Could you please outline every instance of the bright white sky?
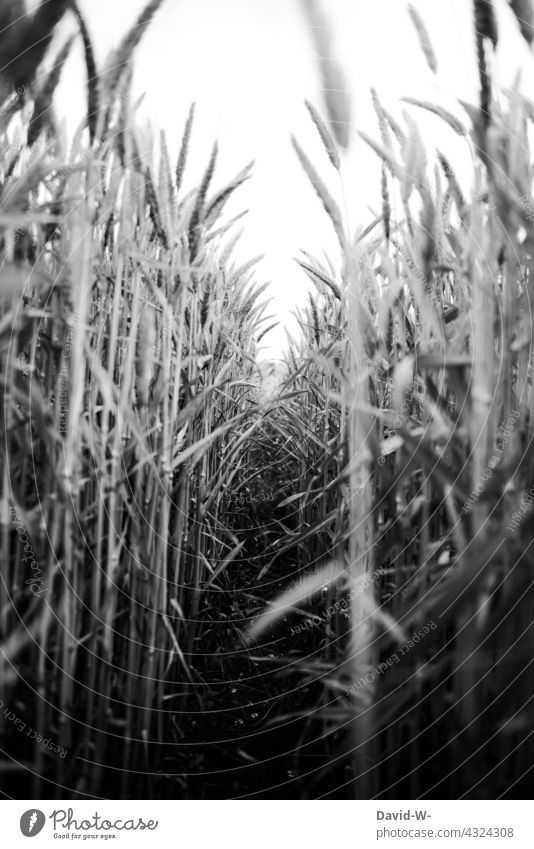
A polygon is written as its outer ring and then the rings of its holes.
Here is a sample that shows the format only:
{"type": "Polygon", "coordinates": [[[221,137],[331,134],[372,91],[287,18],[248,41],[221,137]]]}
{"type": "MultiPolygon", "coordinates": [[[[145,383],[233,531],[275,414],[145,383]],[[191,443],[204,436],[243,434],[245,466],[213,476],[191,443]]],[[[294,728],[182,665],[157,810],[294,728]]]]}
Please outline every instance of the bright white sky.
{"type": "MultiPolygon", "coordinates": [[[[357,134],[360,128],[379,138],[368,89],[374,85],[384,103],[399,118],[404,107],[412,110],[430,144],[437,143],[462,170],[463,145],[439,120],[398,102],[403,95],[439,102],[462,116],[455,106],[455,97],[474,102],[478,94],[470,0],[413,0],[426,22],[438,59],[438,74],[435,78],[426,65],[403,0],[323,0],[322,7],[333,29],[335,57],[345,74],[352,111],[349,152],[344,156],[342,185],[330,169],[302,102],[308,97],[324,115],[317,62],[301,0],[166,0],[138,50],[134,94],[146,93],[141,115],[157,130],[165,129],[173,155],[177,152],[190,101],[197,102],[197,121],[193,137],[190,182],[197,181],[205,166],[215,137],[220,141],[220,157],[216,183],[222,184],[253,158],[257,162],[253,179],[238,193],[231,212],[250,209],[240,251],[244,260],[262,252],[267,255],[257,271],[261,279],[271,280],[272,311],[291,327],[290,312],[303,301],[307,288],[306,278],[291,259],[303,248],[320,255],[324,251],[336,258],[336,247],[331,228],[289,145],[291,133],[297,136],[345,210],[351,231],[370,222],[369,206],[377,208],[378,165],[357,134]]],[[[133,22],[146,0],[80,0],[101,62],[133,22]]],[[[523,88],[534,91],[531,61],[505,0],[497,0],[502,44],[495,71],[501,83],[509,85],[519,67],[527,65],[523,88]]],[[[62,82],[61,102],[70,122],[81,120],[84,107],[84,71],[79,44],[62,82]]],[[[282,328],[270,334],[271,355],[275,356],[286,338],[282,328]]]]}

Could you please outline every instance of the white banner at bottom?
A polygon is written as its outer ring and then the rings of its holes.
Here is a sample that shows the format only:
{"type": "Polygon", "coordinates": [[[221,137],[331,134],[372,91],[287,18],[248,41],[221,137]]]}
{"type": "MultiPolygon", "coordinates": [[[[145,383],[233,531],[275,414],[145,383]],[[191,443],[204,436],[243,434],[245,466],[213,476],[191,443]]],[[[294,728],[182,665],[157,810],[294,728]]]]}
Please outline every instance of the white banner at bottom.
{"type": "Polygon", "coordinates": [[[166,848],[176,846],[198,849],[235,849],[246,846],[262,849],[284,848],[324,849],[328,845],[340,845],[345,849],[367,849],[372,846],[446,849],[454,847],[509,847],[513,849],[533,849],[532,803],[525,801],[387,801],[180,801],[129,800],[37,801],[2,801],[0,809],[1,847],[29,846],[28,841],[35,838],[34,847],[70,844],[125,847],[134,846],[166,848]]]}

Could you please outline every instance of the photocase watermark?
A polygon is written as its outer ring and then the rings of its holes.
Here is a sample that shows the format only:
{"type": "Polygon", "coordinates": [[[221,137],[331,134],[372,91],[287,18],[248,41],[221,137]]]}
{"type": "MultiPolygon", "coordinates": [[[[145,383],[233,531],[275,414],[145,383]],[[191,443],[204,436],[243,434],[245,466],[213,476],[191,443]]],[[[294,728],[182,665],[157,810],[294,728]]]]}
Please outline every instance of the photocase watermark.
{"type": "Polygon", "coordinates": [[[523,493],[519,510],[512,513],[512,517],[506,528],[506,532],[511,532],[518,528],[528,510],[529,507],[534,500],[534,484],[527,493],[523,493]]]}
{"type": "Polygon", "coordinates": [[[310,617],[300,624],[291,628],[290,635],[294,636],[325,624],[331,617],[338,613],[348,613],[350,606],[350,601],[359,595],[383,575],[387,575],[389,570],[383,569],[377,569],[362,580],[348,593],[327,608],[323,617],[316,616],[310,617]]]}
{"type": "Polygon", "coordinates": [[[43,812],[38,809],[30,809],[22,814],[20,820],[20,829],[23,835],[27,837],[33,837],[40,833],[46,822],[46,818],[43,812]]]}
{"type": "Polygon", "coordinates": [[[146,821],[141,817],[111,820],[96,812],[89,818],[76,819],[72,808],[66,809],[55,809],[49,817],[52,821],[55,837],[75,839],[85,839],[98,836],[94,834],[79,834],[75,832],[108,832],[99,836],[104,839],[109,839],[117,835],[109,832],[135,831],[153,831],[157,829],[159,822],[151,819],[146,821]],[[57,833],[60,829],[66,830],[65,834],[57,833]]]}
{"type": "MultiPolygon", "coordinates": [[[[223,502],[226,507],[242,507],[269,503],[271,504],[279,502],[284,499],[279,490],[280,487],[288,485],[288,481],[283,480],[281,481],[276,481],[276,485],[270,489],[269,482],[262,482],[256,487],[241,486],[238,488],[223,488],[221,492],[223,502]]],[[[189,470],[187,476],[191,485],[196,488],[206,487],[206,476],[195,470],[189,470]]]]}
{"type": "MultiPolygon", "coordinates": [[[[404,399],[398,412],[396,412],[395,418],[392,423],[388,425],[388,439],[392,439],[399,434],[398,433],[402,426],[409,421],[411,414],[411,410],[413,403],[420,403],[424,393],[410,392],[409,396],[404,399]]],[[[378,462],[380,465],[384,465],[386,461],[386,456],[382,453],[378,458],[378,462]]]]}
{"type": "Polygon", "coordinates": [[[241,506],[257,504],[275,501],[277,497],[267,492],[254,492],[242,491],[226,494],[225,499],[226,503],[241,506]]]}
{"type": "Polygon", "coordinates": [[[505,426],[501,432],[501,444],[496,448],[485,469],[479,481],[463,504],[462,509],[463,514],[466,514],[479,499],[486,487],[486,483],[492,477],[494,470],[500,462],[503,453],[504,447],[510,437],[512,432],[511,428],[516,425],[520,415],[518,411],[513,411],[510,415],[505,426]]]}
{"type": "Polygon", "coordinates": [[[380,663],[348,687],[345,693],[346,696],[353,694],[371,684],[381,675],[400,662],[401,657],[405,655],[427,636],[429,633],[437,628],[437,623],[432,620],[416,632],[401,646],[384,661],[380,663]]]}
{"type": "Polygon", "coordinates": [[[20,830],[25,837],[33,837],[40,833],[45,826],[48,818],[51,823],[54,839],[87,840],[99,838],[105,840],[116,839],[119,835],[115,832],[144,831],[155,831],[159,825],[159,821],[151,819],[145,820],[139,816],[131,818],[111,819],[105,817],[96,811],[88,817],[75,818],[74,808],[64,809],[55,809],[47,817],[42,810],[33,808],[24,812],[20,818],[20,830]]]}
{"type": "MultiPolygon", "coordinates": [[[[437,293],[433,291],[431,282],[421,269],[417,265],[415,261],[411,255],[407,254],[403,256],[406,264],[416,279],[421,283],[422,283],[425,294],[437,309],[440,313],[444,307],[441,299],[437,293]]],[[[451,228],[448,228],[446,232],[451,232],[451,228]]]]}
{"type": "Polygon", "coordinates": [[[17,533],[21,542],[24,546],[24,552],[26,556],[22,557],[22,561],[29,564],[29,568],[34,575],[25,581],[26,585],[35,596],[40,597],[45,590],[43,574],[38,562],[35,558],[32,546],[25,527],[19,517],[17,509],[13,506],[9,506],[10,518],[14,525],[17,533]]]}
{"type": "Polygon", "coordinates": [[[23,721],[14,711],[9,709],[8,706],[4,706],[4,702],[0,698],[0,708],[3,712],[4,718],[11,722],[19,733],[24,733],[25,736],[57,754],[63,759],[67,756],[68,750],[63,748],[50,737],[44,737],[23,721]]]}
{"type": "MultiPolygon", "coordinates": [[[[74,327],[70,325],[67,331],[67,335],[62,348],[60,358],[59,367],[54,369],[54,373],[56,377],[56,387],[59,415],[58,429],[60,433],[65,434],[68,429],[68,415],[69,411],[68,396],[68,388],[70,372],[70,362],[74,332],[74,327]]],[[[75,310],[71,316],[75,323],[79,320],[79,314],[75,310]]]]}

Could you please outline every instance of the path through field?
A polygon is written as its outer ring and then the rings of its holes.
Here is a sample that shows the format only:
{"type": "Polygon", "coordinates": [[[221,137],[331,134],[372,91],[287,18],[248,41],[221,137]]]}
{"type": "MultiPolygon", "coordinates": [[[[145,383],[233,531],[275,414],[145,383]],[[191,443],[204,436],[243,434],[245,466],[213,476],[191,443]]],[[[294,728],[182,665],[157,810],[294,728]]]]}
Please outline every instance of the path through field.
{"type": "Polygon", "coordinates": [[[324,770],[339,741],[325,734],[324,718],[318,716],[319,707],[324,707],[324,686],[312,670],[325,643],[324,628],[298,627],[306,619],[289,614],[254,646],[244,644],[245,629],[308,565],[304,559],[299,565],[300,547],[294,547],[272,562],[274,553],[285,543],[295,521],[291,509],[277,506],[290,493],[297,492],[298,482],[294,459],[283,442],[267,425],[257,437],[257,451],[251,450],[247,467],[249,484],[235,490],[229,505],[234,514],[230,521],[237,539],[245,543],[238,559],[226,571],[221,591],[207,592],[201,610],[205,625],[194,659],[194,673],[203,682],[189,701],[189,706],[181,732],[180,761],[191,764],[187,787],[193,798],[303,798],[317,796],[347,782],[346,761],[324,770]],[[310,673],[302,668],[307,661],[310,673]]]}

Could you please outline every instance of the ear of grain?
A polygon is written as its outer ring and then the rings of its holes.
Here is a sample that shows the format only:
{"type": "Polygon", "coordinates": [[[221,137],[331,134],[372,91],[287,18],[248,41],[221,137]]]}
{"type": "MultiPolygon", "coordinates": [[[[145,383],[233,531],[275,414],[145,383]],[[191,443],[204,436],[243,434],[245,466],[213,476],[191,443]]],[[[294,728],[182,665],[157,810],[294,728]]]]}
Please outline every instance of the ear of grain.
{"type": "Polygon", "coordinates": [[[367,133],[360,131],[359,134],[363,141],[365,141],[384,162],[391,172],[393,176],[399,176],[399,167],[391,150],[387,149],[371,138],[367,133]]]}
{"type": "Polygon", "coordinates": [[[438,116],[446,123],[460,136],[466,136],[467,132],[466,129],[459,119],[458,119],[451,113],[439,105],[419,100],[409,97],[403,97],[403,101],[422,109],[429,111],[438,116]]]}
{"type": "Polygon", "coordinates": [[[100,111],[100,95],[99,91],[100,81],[92,42],[86,22],[81,12],[76,0],[70,0],[72,9],[78,23],[83,42],[87,79],[87,120],[91,142],[93,142],[96,136],[100,111]]]}
{"type": "Polygon", "coordinates": [[[384,229],[384,233],[387,241],[390,239],[391,227],[391,207],[388,188],[386,167],[383,162],[381,172],[381,188],[382,210],[382,217],[384,229]]]}
{"type": "Polygon", "coordinates": [[[448,181],[451,193],[455,200],[457,206],[458,212],[461,217],[464,213],[466,208],[466,201],[455,174],[448,160],[445,155],[438,151],[438,160],[448,181]]]}
{"type": "Polygon", "coordinates": [[[311,279],[315,282],[319,281],[332,291],[336,298],[341,301],[342,295],[339,286],[328,276],[321,270],[299,259],[295,260],[301,268],[307,272],[311,279]]]}
{"type": "Polygon", "coordinates": [[[336,170],[339,170],[340,166],[340,161],[339,156],[332,138],[325,124],[322,120],[319,114],[313,105],[309,101],[305,101],[305,105],[308,110],[317,129],[331,163],[336,170]]]}
{"type": "Polygon", "coordinates": [[[183,134],[176,170],[176,185],[177,195],[179,195],[185,169],[187,158],[195,111],[195,103],[192,103],[190,107],[183,134]]]}
{"type": "Polygon", "coordinates": [[[433,73],[437,73],[438,66],[436,57],[429,35],[422,17],[416,8],[410,4],[408,10],[419,39],[420,45],[428,65],[433,73]]]}
{"type": "Polygon", "coordinates": [[[169,240],[164,227],[162,220],[158,198],[150,170],[147,166],[145,173],[145,181],[146,197],[149,209],[149,215],[154,227],[155,234],[157,238],[165,248],[169,248],[169,240]]]}
{"type": "Polygon", "coordinates": [[[108,61],[108,71],[106,77],[106,85],[110,98],[115,95],[122,76],[126,67],[130,64],[133,54],[155,15],[163,3],[163,0],[149,0],[138,17],[136,21],[108,61]]]}
{"type": "Polygon", "coordinates": [[[56,59],[53,67],[48,73],[43,82],[37,90],[34,99],[34,110],[29,126],[27,140],[29,146],[33,145],[43,130],[49,125],[53,124],[52,118],[53,98],[65,63],[69,56],[74,39],[73,36],[65,42],[56,59]]]}
{"type": "Polygon", "coordinates": [[[347,149],[349,142],[351,113],[346,81],[341,68],[332,55],[332,39],[330,26],[320,10],[318,0],[303,0],[305,12],[308,18],[310,30],[315,44],[323,86],[323,94],[326,108],[333,134],[337,142],[342,148],[347,149]]]}
{"type": "Polygon", "coordinates": [[[191,216],[189,228],[189,239],[191,259],[193,262],[197,254],[201,234],[199,232],[202,222],[206,198],[214,173],[218,154],[218,146],[216,142],[213,148],[209,162],[196,195],[195,202],[191,216]]]}
{"type": "Polygon", "coordinates": [[[251,178],[251,172],[254,166],[255,162],[251,161],[230,183],[218,192],[215,195],[206,206],[206,221],[210,222],[221,214],[227,202],[238,188],[251,178]]]}
{"type": "Polygon", "coordinates": [[[340,244],[344,244],[345,238],[343,229],[341,213],[336,203],[309,159],[296,139],[292,137],[292,145],[303,168],[315,191],[321,200],[326,211],[332,223],[340,244]]]}

